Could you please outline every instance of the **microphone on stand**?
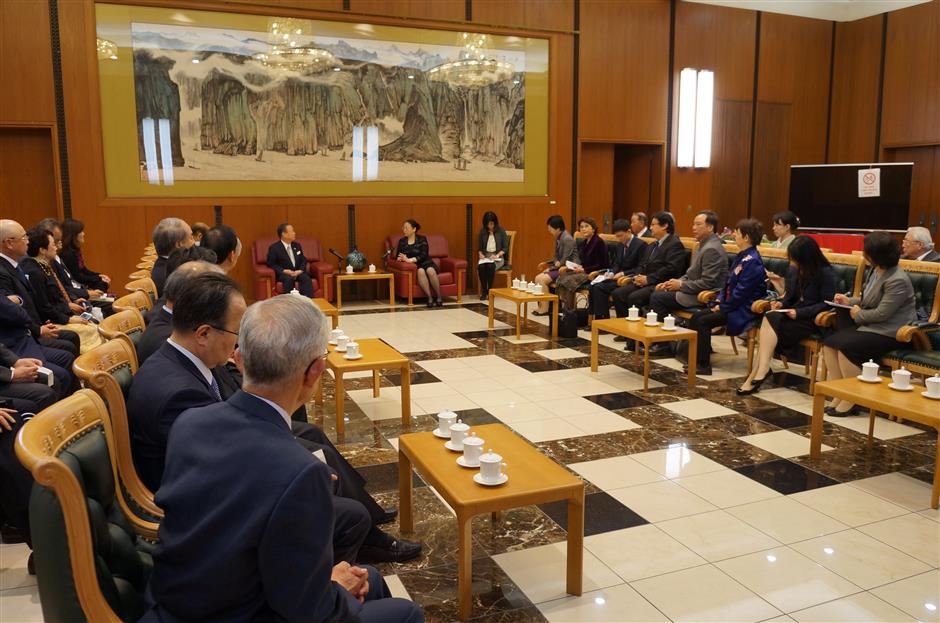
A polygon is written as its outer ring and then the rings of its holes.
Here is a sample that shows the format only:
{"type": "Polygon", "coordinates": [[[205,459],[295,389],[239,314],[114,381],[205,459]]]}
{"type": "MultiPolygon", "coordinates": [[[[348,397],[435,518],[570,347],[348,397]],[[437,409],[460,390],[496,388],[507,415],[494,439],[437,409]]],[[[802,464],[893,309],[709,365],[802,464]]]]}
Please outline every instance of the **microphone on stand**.
{"type": "Polygon", "coordinates": [[[340,263],[340,266],[342,266],[342,263],[345,262],[345,258],[342,256],[332,248],[328,248],[328,252],[335,256],[335,257],[339,259],[340,263]]]}

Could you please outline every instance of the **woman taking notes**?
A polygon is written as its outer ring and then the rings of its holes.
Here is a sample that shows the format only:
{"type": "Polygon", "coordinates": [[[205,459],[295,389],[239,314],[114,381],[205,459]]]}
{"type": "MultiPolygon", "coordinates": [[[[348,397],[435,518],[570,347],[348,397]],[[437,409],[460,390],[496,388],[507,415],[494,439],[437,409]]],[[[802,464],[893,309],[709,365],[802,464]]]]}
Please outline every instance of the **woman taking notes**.
{"type": "Polygon", "coordinates": [[[478,235],[478,274],[480,279],[481,289],[480,300],[486,300],[497,270],[504,266],[509,247],[509,238],[505,231],[499,224],[496,214],[489,210],[482,217],[483,226],[478,235]]]}

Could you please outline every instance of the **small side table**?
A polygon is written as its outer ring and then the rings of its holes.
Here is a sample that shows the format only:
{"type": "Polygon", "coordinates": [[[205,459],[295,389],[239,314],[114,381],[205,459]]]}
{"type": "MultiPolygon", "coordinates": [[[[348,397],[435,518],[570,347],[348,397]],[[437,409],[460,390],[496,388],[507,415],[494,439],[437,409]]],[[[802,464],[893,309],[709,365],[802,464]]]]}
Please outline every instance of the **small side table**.
{"type": "Polygon", "coordinates": [[[535,294],[510,288],[491,288],[489,292],[488,309],[488,328],[492,329],[494,325],[495,298],[499,297],[514,302],[516,307],[516,339],[520,339],[522,318],[526,316],[528,303],[533,302],[538,303],[544,301],[549,302],[552,310],[552,337],[558,337],[558,297],[554,294],[535,294]],[[522,314],[519,313],[522,306],[522,314]]]}
{"type": "Polygon", "coordinates": [[[335,273],[336,289],[336,308],[339,310],[342,306],[342,282],[349,281],[387,280],[389,289],[389,307],[395,307],[394,292],[394,273],[383,271],[378,271],[369,273],[368,271],[349,273],[343,272],[335,273]]]}

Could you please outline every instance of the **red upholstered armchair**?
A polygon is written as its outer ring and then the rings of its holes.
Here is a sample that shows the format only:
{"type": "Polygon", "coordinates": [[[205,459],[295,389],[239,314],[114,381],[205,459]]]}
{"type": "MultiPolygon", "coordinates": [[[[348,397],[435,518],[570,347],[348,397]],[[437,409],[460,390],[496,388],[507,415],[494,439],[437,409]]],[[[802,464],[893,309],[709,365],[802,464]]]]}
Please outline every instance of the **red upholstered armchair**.
{"type": "MultiPolygon", "coordinates": [[[[458,304],[466,287],[467,260],[449,257],[449,249],[447,240],[443,235],[435,234],[427,234],[429,253],[432,259],[440,268],[439,278],[442,296],[456,297],[458,304]]],[[[395,290],[397,296],[408,299],[408,305],[413,304],[413,298],[426,298],[417,282],[416,277],[417,268],[415,264],[395,260],[398,241],[402,236],[398,233],[387,236],[385,243],[386,249],[392,251],[387,262],[387,270],[395,274],[395,290]]]]}
{"type": "MultiPolygon", "coordinates": [[[[333,279],[334,267],[331,263],[323,261],[322,245],[318,239],[297,238],[296,242],[300,244],[307,259],[307,271],[311,277],[315,297],[331,300],[333,296],[333,279]]],[[[283,294],[283,286],[276,281],[274,270],[268,267],[266,263],[268,249],[278,238],[262,238],[254,241],[251,248],[252,264],[255,275],[255,294],[256,300],[263,300],[277,294],[283,294]]]]}

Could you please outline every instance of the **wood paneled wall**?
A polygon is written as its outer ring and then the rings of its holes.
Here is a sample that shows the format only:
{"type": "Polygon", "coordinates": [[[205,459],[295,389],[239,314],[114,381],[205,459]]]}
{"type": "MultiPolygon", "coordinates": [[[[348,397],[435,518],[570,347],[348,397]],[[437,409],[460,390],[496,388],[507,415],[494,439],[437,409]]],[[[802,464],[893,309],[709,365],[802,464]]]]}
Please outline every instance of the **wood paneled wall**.
{"type": "MultiPolygon", "coordinates": [[[[938,219],[940,198],[940,0],[890,13],[885,32],[882,16],[841,24],[671,0],[470,0],[469,11],[473,24],[528,30],[550,38],[552,66],[550,84],[549,192],[545,197],[473,199],[471,229],[476,232],[483,212],[492,208],[506,227],[520,232],[513,261],[519,271],[528,270],[551,252],[543,222],[554,212],[571,219],[574,182],[578,182],[578,215],[616,214],[637,196],[674,210],[682,232],[697,209],[714,208],[728,224],[749,213],[762,219],[786,205],[789,164],[865,160],[874,157],[916,161],[911,221],[938,219]],[[678,72],[685,66],[716,70],[712,167],[702,170],[675,168],[675,149],[664,148],[677,123],[677,105],[668,116],[670,83],[677,102],[678,72]],[[661,155],[646,186],[616,156],[629,144],[655,145],[661,155]]],[[[87,222],[89,263],[122,281],[147,242],[154,223],[167,214],[212,223],[214,203],[223,205],[223,219],[238,230],[247,248],[254,237],[270,235],[279,221],[292,220],[301,232],[320,237],[325,245],[345,250],[350,234],[370,259],[380,258],[384,238],[412,215],[429,231],[448,235],[453,256],[473,256],[466,243],[466,197],[279,199],[238,198],[148,201],[107,199],[102,165],[93,0],[58,0],[71,204],[74,215],[87,222]],[[348,204],[355,204],[355,231],[348,231],[348,204]]],[[[0,127],[37,123],[51,133],[56,123],[50,44],[49,6],[47,0],[9,0],[0,3],[0,81],[6,89],[0,97],[0,127]]],[[[279,6],[320,16],[355,15],[400,19],[401,23],[451,26],[467,19],[466,0],[348,0],[310,0],[153,0],[153,4],[237,10],[240,5],[276,13],[279,6]]],[[[235,275],[251,292],[248,249],[235,275]]],[[[37,162],[57,152],[35,146],[37,162]]],[[[9,210],[10,191],[3,187],[5,217],[9,210]]],[[[53,195],[47,192],[32,202],[47,203],[53,195]]]]}

